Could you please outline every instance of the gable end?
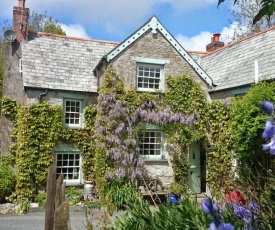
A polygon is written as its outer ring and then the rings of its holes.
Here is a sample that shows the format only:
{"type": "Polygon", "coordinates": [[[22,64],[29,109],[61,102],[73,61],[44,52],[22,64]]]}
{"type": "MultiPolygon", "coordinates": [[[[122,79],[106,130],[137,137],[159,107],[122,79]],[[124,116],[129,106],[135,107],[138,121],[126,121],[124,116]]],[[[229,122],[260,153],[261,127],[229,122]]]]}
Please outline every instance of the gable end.
{"type": "Polygon", "coordinates": [[[106,55],[106,59],[108,63],[109,62],[113,59],[120,53],[128,47],[150,29],[153,34],[157,34],[157,29],[166,39],[177,51],[182,57],[183,59],[187,61],[192,68],[193,68],[203,81],[205,81],[209,86],[213,86],[213,81],[207,74],[196,62],[187,52],[178,42],[165,28],[158,20],[154,15],[147,23],[146,23],[135,32],[131,35],[118,46],[111,51],[106,55]]]}

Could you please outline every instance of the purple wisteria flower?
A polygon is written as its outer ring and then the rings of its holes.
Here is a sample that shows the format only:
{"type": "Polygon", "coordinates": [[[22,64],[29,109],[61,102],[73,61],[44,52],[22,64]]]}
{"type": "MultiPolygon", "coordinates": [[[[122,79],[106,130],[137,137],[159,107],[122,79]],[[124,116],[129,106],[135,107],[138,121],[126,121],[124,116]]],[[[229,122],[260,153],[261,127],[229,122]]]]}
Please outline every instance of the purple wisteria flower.
{"type": "Polygon", "coordinates": [[[261,104],[261,107],[263,111],[271,115],[273,114],[274,110],[274,106],[272,102],[267,101],[263,101],[261,104]]]}

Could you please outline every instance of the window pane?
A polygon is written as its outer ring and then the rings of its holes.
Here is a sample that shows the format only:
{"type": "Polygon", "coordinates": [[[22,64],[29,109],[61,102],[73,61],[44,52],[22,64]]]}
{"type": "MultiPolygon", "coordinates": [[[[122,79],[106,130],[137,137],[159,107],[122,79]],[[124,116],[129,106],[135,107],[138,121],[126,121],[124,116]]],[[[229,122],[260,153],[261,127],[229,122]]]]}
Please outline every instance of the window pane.
{"type": "Polygon", "coordinates": [[[57,153],[56,159],[58,159],[56,163],[57,169],[57,173],[58,175],[62,173],[64,176],[65,180],[79,179],[80,163],[79,158],[80,160],[80,154],[78,153],[57,153]]]}
{"type": "Polygon", "coordinates": [[[66,100],[65,103],[66,107],[65,108],[65,124],[70,125],[79,125],[81,121],[80,120],[81,115],[80,111],[81,113],[80,107],[81,109],[81,101],[75,100],[66,100]]]}
{"type": "Polygon", "coordinates": [[[156,66],[143,66],[139,65],[138,68],[137,75],[138,73],[137,79],[138,85],[137,83],[138,88],[151,89],[159,89],[160,75],[160,67],[156,66]],[[148,83],[149,81],[149,85],[148,83]]]}
{"type": "Polygon", "coordinates": [[[161,156],[162,149],[161,145],[162,139],[162,131],[146,131],[139,133],[139,141],[140,145],[139,146],[141,155],[156,156],[161,156]]]}

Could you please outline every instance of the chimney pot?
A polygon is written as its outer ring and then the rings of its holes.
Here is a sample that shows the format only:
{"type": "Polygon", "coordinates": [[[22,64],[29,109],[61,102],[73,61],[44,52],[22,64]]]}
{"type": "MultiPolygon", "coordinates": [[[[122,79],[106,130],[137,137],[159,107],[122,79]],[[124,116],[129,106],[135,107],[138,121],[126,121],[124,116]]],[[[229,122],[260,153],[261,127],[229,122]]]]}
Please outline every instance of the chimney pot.
{"type": "Polygon", "coordinates": [[[221,34],[218,32],[217,32],[213,34],[214,38],[214,41],[219,41],[219,38],[221,34]]]}
{"type": "Polygon", "coordinates": [[[219,38],[221,34],[218,32],[216,32],[216,34],[215,32],[211,38],[211,42],[206,46],[206,51],[209,52],[213,52],[213,51],[218,49],[224,46],[224,42],[221,42],[219,39],[219,38]]]}
{"type": "Polygon", "coordinates": [[[25,8],[25,0],[18,0],[18,7],[25,8]]]}

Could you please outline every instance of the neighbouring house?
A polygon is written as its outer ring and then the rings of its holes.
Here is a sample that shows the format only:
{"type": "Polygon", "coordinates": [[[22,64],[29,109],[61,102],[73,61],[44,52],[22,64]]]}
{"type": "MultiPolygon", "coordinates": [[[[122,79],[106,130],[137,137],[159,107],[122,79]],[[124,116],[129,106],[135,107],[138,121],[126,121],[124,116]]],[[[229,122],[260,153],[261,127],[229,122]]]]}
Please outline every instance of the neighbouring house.
{"type": "MultiPolygon", "coordinates": [[[[62,105],[64,113],[64,127],[75,129],[84,128],[83,109],[88,105],[97,103],[98,90],[104,81],[104,74],[111,66],[119,76],[123,76],[125,87],[140,92],[166,91],[165,77],[170,75],[174,76],[186,74],[190,76],[202,89],[208,101],[227,98],[247,92],[251,84],[263,80],[274,78],[275,47],[273,46],[275,35],[275,27],[225,46],[223,42],[219,41],[219,32],[214,34],[205,52],[186,51],[182,45],[174,38],[155,16],[151,18],[121,43],[56,35],[40,32],[28,31],[28,25],[29,9],[25,7],[25,0],[18,0],[18,6],[14,6],[13,15],[14,20],[13,31],[18,35],[16,40],[6,41],[5,66],[3,85],[3,96],[8,96],[25,105],[46,101],[53,105],[62,105]],[[148,82],[148,75],[152,76],[148,82]]],[[[168,153],[164,145],[158,146],[157,138],[162,144],[164,140],[164,131],[154,126],[148,126],[145,131],[149,141],[150,150],[154,150],[155,155],[147,155],[144,146],[140,146],[148,172],[153,176],[157,176],[167,187],[173,180],[173,170],[166,157],[168,153]]],[[[67,184],[76,185],[83,184],[83,176],[81,170],[81,150],[65,145],[53,149],[55,164],[60,172],[64,173],[67,184]],[[68,166],[66,162],[69,158],[74,162],[72,167],[68,166]]],[[[206,150],[202,143],[194,143],[189,146],[190,162],[192,169],[189,178],[189,187],[193,192],[198,194],[207,191],[206,174],[206,165],[207,155],[206,150]]],[[[9,155],[9,146],[12,142],[11,136],[13,125],[6,117],[1,115],[1,155],[9,155]]]]}

